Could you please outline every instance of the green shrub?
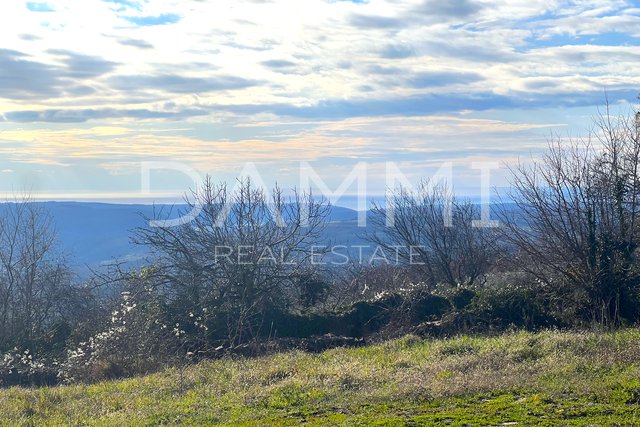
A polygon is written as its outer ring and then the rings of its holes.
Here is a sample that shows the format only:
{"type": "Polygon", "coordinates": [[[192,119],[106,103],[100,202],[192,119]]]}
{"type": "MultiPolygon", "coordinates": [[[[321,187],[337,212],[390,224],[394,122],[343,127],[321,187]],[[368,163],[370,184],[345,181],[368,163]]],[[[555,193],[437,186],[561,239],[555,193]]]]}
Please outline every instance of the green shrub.
{"type": "Polygon", "coordinates": [[[513,327],[531,330],[559,326],[559,322],[551,313],[549,301],[538,290],[521,287],[507,285],[505,286],[490,287],[478,290],[469,305],[462,310],[462,315],[470,322],[476,323],[470,327],[477,330],[502,330],[513,327]]]}

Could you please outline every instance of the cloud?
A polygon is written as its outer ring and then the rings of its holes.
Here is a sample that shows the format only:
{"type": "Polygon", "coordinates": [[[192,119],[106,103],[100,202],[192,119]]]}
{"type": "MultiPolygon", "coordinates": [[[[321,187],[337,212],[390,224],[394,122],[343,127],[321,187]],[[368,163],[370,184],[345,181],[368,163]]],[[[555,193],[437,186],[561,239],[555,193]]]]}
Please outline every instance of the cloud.
{"type": "Polygon", "coordinates": [[[296,65],[297,64],[291,61],[285,60],[272,59],[274,60],[270,60],[262,61],[261,64],[269,68],[287,68],[292,67],[296,65]]]}
{"type": "Polygon", "coordinates": [[[125,0],[103,0],[104,2],[119,5],[121,11],[126,9],[127,8],[131,8],[136,10],[140,10],[142,9],[142,5],[137,1],[125,0]]]}
{"type": "Polygon", "coordinates": [[[153,49],[154,47],[151,43],[144,40],[128,38],[118,38],[118,43],[119,43],[124,46],[128,46],[135,47],[141,49],[153,49]]]}
{"type": "Polygon", "coordinates": [[[31,34],[22,34],[19,36],[21,40],[28,41],[37,41],[42,39],[41,37],[31,34]]]}
{"type": "MultiPolygon", "coordinates": [[[[507,110],[516,109],[539,109],[552,104],[555,108],[585,107],[601,105],[604,98],[604,90],[590,90],[559,93],[531,93],[520,91],[513,91],[507,94],[498,94],[490,92],[469,92],[465,94],[454,92],[428,93],[405,96],[399,96],[383,99],[362,98],[349,100],[332,100],[322,101],[310,106],[299,106],[288,104],[254,105],[218,105],[216,109],[243,114],[253,114],[268,113],[281,116],[319,120],[332,120],[357,117],[412,116],[468,111],[507,110]]],[[[606,92],[611,103],[622,102],[633,103],[637,96],[637,90],[619,89],[606,92]]]]}
{"type": "Polygon", "coordinates": [[[411,45],[405,44],[388,44],[381,50],[380,55],[382,58],[391,59],[402,59],[410,57],[415,55],[415,51],[411,45]]]}
{"type": "Polygon", "coordinates": [[[91,94],[95,91],[90,85],[84,84],[83,80],[97,77],[113,70],[117,64],[99,58],[61,50],[50,50],[49,52],[60,59],[61,65],[52,65],[35,61],[25,54],[14,50],[0,49],[0,98],[19,99],[34,99],[41,98],[45,99],[66,96],[82,96],[91,94]]]}
{"type": "Polygon", "coordinates": [[[421,88],[438,87],[456,84],[466,84],[479,81],[485,79],[480,74],[471,72],[445,71],[427,71],[423,72],[417,73],[407,80],[410,87],[417,88],[421,88]]]}
{"type": "Polygon", "coordinates": [[[49,98],[61,95],[64,91],[62,77],[55,67],[28,59],[27,55],[17,51],[5,49],[0,49],[0,97],[16,99],[49,98]]]}
{"type": "Polygon", "coordinates": [[[243,89],[257,84],[257,82],[230,75],[223,75],[208,77],[186,77],[178,75],[158,75],[154,76],[132,75],[128,76],[124,75],[114,77],[110,80],[111,86],[116,89],[125,91],[154,90],[160,90],[172,93],[182,94],[193,93],[202,93],[229,90],[243,89]]]}
{"type": "MultiPolygon", "coordinates": [[[[490,158],[494,161],[514,160],[523,149],[534,151],[546,146],[545,134],[555,122],[503,121],[453,116],[439,115],[435,116],[360,118],[313,123],[301,129],[300,122],[283,122],[275,125],[281,135],[274,138],[246,137],[232,137],[218,138],[210,134],[205,137],[149,132],[138,128],[132,132],[110,138],[96,138],[86,129],[48,130],[32,131],[33,137],[20,146],[8,148],[0,144],[0,156],[9,160],[8,168],[19,164],[22,171],[25,163],[40,165],[67,165],[67,171],[76,174],[87,173],[86,179],[90,180],[104,171],[117,172],[117,176],[135,187],[139,184],[139,161],[170,159],[212,174],[218,179],[235,179],[245,161],[255,162],[268,181],[272,180],[272,171],[279,170],[286,172],[297,180],[296,171],[300,160],[312,162],[331,188],[336,188],[353,167],[354,161],[367,160],[369,169],[368,177],[381,179],[372,183],[384,193],[384,171],[386,163],[392,159],[406,175],[425,176],[434,172],[442,161],[449,161],[468,169],[470,161],[490,158]]],[[[106,181],[102,177],[103,189],[113,191],[115,178],[111,176],[106,181]]],[[[66,186],[59,181],[60,189],[74,188],[78,181],[73,182],[66,186]]],[[[498,177],[492,173],[492,183],[498,177]]],[[[6,137],[12,142],[12,134],[6,137]]]]}
{"type": "Polygon", "coordinates": [[[298,64],[294,62],[286,60],[276,59],[272,60],[261,61],[261,65],[265,66],[265,67],[270,69],[274,72],[282,74],[293,74],[302,75],[307,72],[298,68],[298,64]]]}
{"type": "Polygon", "coordinates": [[[384,66],[375,64],[366,67],[365,70],[368,74],[385,75],[401,75],[404,71],[402,68],[393,66],[384,66]]]}
{"type": "Polygon", "coordinates": [[[459,71],[455,69],[411,72],[405,69],[398,67],[383,67],[376,65],[371,65],[366,68],[367,72],[376,75],[380,77],[379,83],[383,86],[389,88],[410,88],[415,89],[436,88],[459,84],[468,84],[485,80],[484,76],[478,73],[473,72],[459,71]]]}
{"type": "Polygon", "coordinates": [[[476,1],[470,0],[454,0],[450,1],[434,0],[427,0],[414,7],[404,7],[400,6],[397,10],[396,16],[389,16],[359,13],[353,13],[348,18],[348,23],[356,28],[365,29],[400,29],[427,24],[440,23],[444,21],[460,21],[473,16],[483,9],[484,5],[476,1]]]}
{"type": "Polygon", "coordinates": [[[94,78],[110,72],[114,70],[118,64],[114,62],[98,57],[80,54],[68,50],[56,49],[52,49],[47,52],[61,58],[67,69],[62,72],[65,77],[77,78],[80,79],[94,78]]]}
{"type": "Polygon", "coordinates": [[[101,109],[59,109],[15,111],[3,113],[8,122],[30,123],[37,122],[62,123],[82,123],[91,120],[116,119],[137,119],[141,120],[152,119],[163,119],[172,120],[185,119],[191,117],[209,115],[208,111],[201,109],[193,108],[174,111],[161,111],[146,109],[128,109],[105,108],[101,109]]]}
{"type": "Polygon", "coordinates": [[[397,28],[402,26],[406,23],[402,19],[393,17],[378,16],[374,15],[352,14],[348,20],[349,24],[357,28],[364,29],[388,29],[397,28]]]}
{"type": "MultiPolygon", "coordinates": [[[[472,135],[468,147],[446,133],[461,131],[459,126],[430,131],[442,146],[413,134],[407,123],[431,114],[477,116],[502,120],[518,116],[524,121],[546,114],[576,123],[589,113],[588,108],[602,103],[606,89],[612,101],[634,101],[640,82],[636,64],[640,59],[640,10],[629,0],[599,0],[561,2],[557,0],[454,0],[376,0],[361,4],[323,0],[288,1],[94,0],[82,2],[34,0],[38,4],[52,4],[57,12],[37,14],[28,10],[22,1],[6,2],[0,29],[7,49],[0,51],[0,122],[3,138],[8,130],[25,133],[44,128],[69,129],[60,123],[88,123],[102,127],[130,126],[135,131],[125,135],[74,135],[86,142],[73,155],[93,154],[108,162],[117,156],[127,157],[128,137],[145,133],[149,126],[178,128],[174,139],[184,141],[178,151],[160,146],[171,139],[155,140],[155,132],[136,148],[136,155],[163,156],[183,155],[197,163],[210,147],[227,151],[215,154],[226,161],[243,161],[251,148],[260,147],[262,157],[279,156],[284,160],[301,157],[306,143],[319,152],[328,145],[333,159],[347,165],[351,160],[340,155],[396,159],[436,148],[442,156],[469,155],[464,149],[486,154],[472,135]],[[350,120],[354,122],[396,117],[393,133],[385,134],[382,125],[357,134],[353,126],[316,133],[320,122],[350,120]],[[201,141],[214,137],[220,140],[261,140],[235,149],[233,143],[208,145],[201,141]],[[269,145],[295,133],[289,145],[269,145]],[[237,130],[233,124],[265,123],[237,130]],[[402,145],[410,135],[415,145],[402,145]],[[273,122],[297,122],[289,127],[273,122]],[[353,142],[363,148],[346,149],[353,142]],[[383,135],[386,146],[376,145],[383,135]]],[[[61,136],[37,155],[45,160],[64,149],[66,138],[61,136]]],[[[41,132],[38,141],[21,150],[25,160],[51,136],[41,132]]],[[[10,155],[15,147],[2,143],[0,156],[10,155]]],[[[482,126],[476,122],[467,122],[467,126],[482,126]]],[[[481,141],[491,145],[492,137],[481,141]]]]}
{"type": "Polygon", "coordinates": [[[161,25],[174,24],[180,21],[181,17],[176,14],[163,14],[155,16],[128,16],[124,17],[124,19],[136,25],[141,26],[156,26],[161,25]]]}
{"type": "Polygon", "coordinates": [[[466,18],[480,11],[484,6],[477,1],[471,0],[453,0],[449,1],[433,0],[426,0],[418,7],[414,11],[429,17],[438,18],[466,18]]]}
{"type": "Polygon", "coordinates": [[[475,38],[457,37],[451,37],[449,40],[445,39],[441,39],[426,41],[421,47],[424,55],[440,57],[457,58],[464,61],[470,62],[491,62],[504,63],[513,61],[518,59],[519,55],[512,50],[499,45],[492,45],[488,42],[484,42],[475,38]]]}

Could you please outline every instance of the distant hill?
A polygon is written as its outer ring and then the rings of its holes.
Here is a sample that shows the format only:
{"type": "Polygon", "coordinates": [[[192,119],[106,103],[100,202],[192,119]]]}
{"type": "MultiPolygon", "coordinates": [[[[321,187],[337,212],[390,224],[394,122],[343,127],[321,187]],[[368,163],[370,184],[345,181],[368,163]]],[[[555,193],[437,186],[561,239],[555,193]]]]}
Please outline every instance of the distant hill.
{"type": "MultiPolygon", "coordinates": [[[[132,230],[146,226],[145,218],[154,217],[154,211],[175,212],[185,206],[178,205],[113,204],[85,202],[39,202],[52,214],[61,246],[67,254],[74,269],[82,274],[106,264],[116,259],[125,260],[132,263],[143,260],[146,253],[145,248],[133,244],[130,240],[132,230]]],[[[358,211],[346,207],[332,206],[330,212],[322,244],[344,245],[352,247],[352,255],[358,252],[357,246],[369,244],[362,238],[367,229],[358,226],[358,211]]],[[[365,248],[361,251],[366,257],[371,251],[365,248]]],[[[0,203],[0,213],[3,208],[0,203]]]]}
{"type": "MultiPolygon", "coordinates": [[[[132,244],[130,240],[131,231],[137,228],[146,226],[145,218],[153,217],[154,211],[163,210],[167,212],[171,209],[175,210],[184,206],[93,203],[83,202],[42,202],[54,219],[57,233],[61,245],[67,253],[74,268],[81,272],[86,272],[90,268],[97,268],[117,258],[134,262],[143,258],[146,252],[145,248],[132,244]]],[[[357,227],[358,212],[348,208],[333,206],[329,216],[329,222],[326,228],[326,241],[337,242],[347,245],[363,244],[363,240],[358,236],[364,230],[357,227]]]]}

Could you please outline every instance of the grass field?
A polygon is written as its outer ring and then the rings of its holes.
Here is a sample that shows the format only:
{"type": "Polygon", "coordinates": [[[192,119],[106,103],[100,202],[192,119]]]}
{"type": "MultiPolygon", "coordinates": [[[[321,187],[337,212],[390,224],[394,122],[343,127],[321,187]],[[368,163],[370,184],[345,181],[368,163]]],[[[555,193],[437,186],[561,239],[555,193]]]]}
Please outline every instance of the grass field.
{"type": "Polygon", "coordinates": [[[5,425],[306,425],[450,425],[458,426],[515,425],[592,425],[625,426],[640,425],[640,330],[629,329],[611,333],[571,332],[513,333],[493,338],[458,338],[432,341],[409,337],[369,347],[331,350],[321,354],[290,352],[261,358],[208,361],[182,370],[172,369],[146,377],[88,385],[33,389],[14,388],[0,391],[0,424],[5,425]]]}

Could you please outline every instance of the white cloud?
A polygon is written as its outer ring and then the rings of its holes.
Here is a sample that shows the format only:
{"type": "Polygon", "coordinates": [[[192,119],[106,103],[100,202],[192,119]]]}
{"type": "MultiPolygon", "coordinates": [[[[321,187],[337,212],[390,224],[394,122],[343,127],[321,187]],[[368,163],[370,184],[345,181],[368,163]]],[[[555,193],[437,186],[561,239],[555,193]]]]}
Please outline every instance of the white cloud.
{"type": "MultiPolygon", "coordinates": [[[[56,58],[49,52],[52,46],[85,55],[98,55],[119,65],[111,73],[86,79],[82,83],[96,91],[80,100],[65,95],[46,105],[92,105],[133,105],[148,108],[155,103],[185,99],[160,83],[172,76],[204,82],[231,76],[261,83],[215,92],[193,90],[204,105],[274,103],[309,105],[325,100],[370,96],[381,98],[425,91],[402,84],[402,75],[427,71],[480,72],[485,78],[484,83],[475,83],[466,89],[443,86],[430,88],[431,92],[447,93],[452,90],[492,91],[497,87],[516,86],[518,77],[539,77],[549,57],[536,48],[535,38],[551,37],[555,34],[598,34],[611,31],[637,32],[640,16],[626,1],[591,1],[567,3],[553,0],[501,0],[490,4],[479,2],[464,15],[463,25],[426,19],[438,11],[423,0],[386,1],[374,0],[364,4],[318,0],[283,0],[261,3],[248,1],[220,0],[215,2],[160,0],[142,3],[140,9],[100,0],[57,0],[50,3],[57,12],[31,13],[21,2],[9,2],[0,20],[0,31],[3,47],[23,52],[46,64],[53,64],[56,58]],[[395,17],[403,25],[391,28],[370,28],[364,31],[351,25],[354,14],[372,17],[395,17]],[[135,26],[126,17],[156,17],[175,14],[181,18],[177,23],[165,25],[135,26]],[[155,87],[135,89],[114,84],[119,76],[155,77],[155,87]],[[372,75],[366,71],[371,64],[400,68],[401,75],[372,75]],[[391,46],[404,46],[403,55],[380,55],[391,46]],[[24,40],[24,34],[38,36],[40,40],[24,40]],[[426,21],[415,18],[417,9],[424,14],[426,21]],[[291,62],[289,66],[268,66],[279,62],[291,62]]],[[[581,64],[567,52],[554,56],[550,73],[562,68],[567,75],[588,69],[605,77],[613,77],[622,67],[599,68],[581,64]]],[[[635,47],[619,47],[620,54],[632,52],[635,47]]],[[[12,100],[6,99],[2,110],[7,111],[12,100]]],[[[606,62],[618,58],[600,55],[606,62]]]]}
{"type": "MultiPolygon", "coordinates": [[[[183,160],[200,166],[213,161],[225,166],[249,157],[257,161],[282,163],[280,169],[289,161],[363,156],[401,158],[407,153],[466,153],[467,157],[499,149],[503,158],[512,158],[517,150],[537,149],[540,127],[550,126],[549,114],[536,112],[543,120],[510,120],[503,117],[516,109],[533,107],[541,109],[593,103],[605,89],[626,96],[640,87],[638,72],[640,12],[630,1],[503,0],[459,3],[467,6],[457,9],[424,0],[374,0],[359,4],[347,1],[306,0],[246,1],[153,0],[140,3],[140,8],[99,0],[50,0],[53,12],[30,12],[22,1],[7,1],[0,16],[0,48],[22,53],[11,79],[23,80],[29,96],[0,91],[0,153],[15,162],[72,165],[91,161],[106,165],[115,177],[127,176],[127,169],[116,166],[146,156],[183,160]],[[57,86],[38,86],[33,76],[20,72],[20,61],[29,61],[33,73],[48,76],[57,86]],[[164,25],[134,25],[131,18],[152,23],[164,17],[180,17],[164,25]],[[514,148],[509,141],[525,132],[531,140],[514,148]],[[478,117],[480,111],[494,112],[495,117],[478,117]],[[468,110],[464,121],[457,116],[468,110]],[[54,123],[37,123],[44,118],[54,123]]],[[[10,84],[9,77],[0,76],[0,86],[10,84]]]]}

